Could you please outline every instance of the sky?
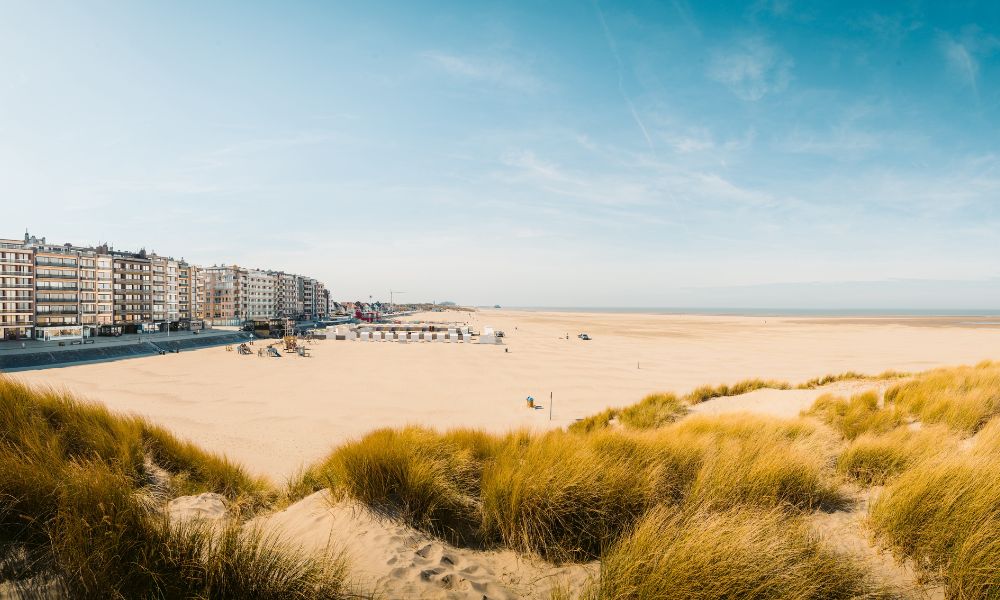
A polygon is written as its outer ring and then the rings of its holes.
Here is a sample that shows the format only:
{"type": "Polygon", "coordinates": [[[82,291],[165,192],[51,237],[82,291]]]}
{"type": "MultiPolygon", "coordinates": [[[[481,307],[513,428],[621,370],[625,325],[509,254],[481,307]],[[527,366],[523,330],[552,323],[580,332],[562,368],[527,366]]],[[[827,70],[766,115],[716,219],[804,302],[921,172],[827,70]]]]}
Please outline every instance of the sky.
{"type": "Polygon", "coordinates": [[[1000,3],[995,2],[597,1],[357,2],[0,2],[0,237],[22,237],[26,229],[51,241],[147,249],[207,265],[227,263],[299,272],[323,279],[337,299],[387,298],[392,289],[398,301],[438,301],[507,306],[657,306],[843,308],[1000,308],[1000,3]]]}

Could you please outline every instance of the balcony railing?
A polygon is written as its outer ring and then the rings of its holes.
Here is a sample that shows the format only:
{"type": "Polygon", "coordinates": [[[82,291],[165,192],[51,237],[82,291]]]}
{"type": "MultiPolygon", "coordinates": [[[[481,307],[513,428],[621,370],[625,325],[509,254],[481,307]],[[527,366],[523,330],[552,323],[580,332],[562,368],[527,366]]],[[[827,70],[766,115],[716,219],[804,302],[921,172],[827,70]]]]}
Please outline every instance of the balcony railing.
{"type": "Polygon", "coordinates": [[[0,275],[5,276],[25,277],[29,277],[33,275],[33,273],[31,270],[21,271],[23,270],[4,269],[0,269],[0,275]]]}
{"type": "Polygon", "coordinates": [[[53,260],[42,258],[38,258],[34,261],[37,266],[70,267],[74,268],[78,266],[75,261],[71,262],[59,260],[53,260]]]}
{"type": "Polygon", "coordinates": [[[37,317],[40,317],[50,315],[75,315],[79,313],[79,311],[75,309],[62,309],[60,310],[36,310],[37,317]]]}
{"type": "Polygon", "coordinates": [[[18,264],[29,265],[33,262],[29,259],[20,259],[0,258],[0,264],[18,264]]]}
{"type": "Polygon", "coordinates": [[[52,278],[59,279],[78,279],[78,275],[75,273],[47,273],[36,271],[35,274],[36,279],[52,278]]]}
{"type": "Polygon", "coordinates": [[[69,284],[64,283],[64,284],[58,287],[43,285],[39,282],[40,283],[34,287],[39,291],[54,292],[66,291],[67,292],[74,292],[79,289],[75,283],[69,284]]]}
{"type": "Polygon", "coordinates": [[[76,297],[50,297],[36,296],[36,302],[40,304],[53,303],[78,303],[80,300],[76,297]]]}

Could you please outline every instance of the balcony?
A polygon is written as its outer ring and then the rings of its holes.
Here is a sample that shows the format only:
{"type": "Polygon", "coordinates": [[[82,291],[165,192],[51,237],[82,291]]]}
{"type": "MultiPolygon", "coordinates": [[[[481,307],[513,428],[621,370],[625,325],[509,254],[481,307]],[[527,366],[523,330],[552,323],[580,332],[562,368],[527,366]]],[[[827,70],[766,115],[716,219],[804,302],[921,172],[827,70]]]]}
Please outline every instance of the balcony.
{"type": "Polygon", "coordinates": [[[75,273],[45,273],[37,271],[36,270],[35,275],[36,279],[72,279],[74,280],[78,279],[78,275],[75,273]]]}
{"type": "Polygon", "coordinates": [[[34,286],[40,291],[77,291],[79,287],[75,284],[64,284],[58,287],[48,286],[42,285],[40,281],[38,286],[34,286]]]}
{"type": "Polygon", "coordinates": [[[75,261],[71,262],[59,260],[54,260],[43,258],[36,258],[35,262],[36,266],[77,268],[77,264],[75,261]]]}
{"type": "Polygon", "coordinates": [[[44,316],[55,315],[77,315],[79,311],[76,309],[63,309],[59,310],[49,310],[45,311],[41,310],[36,310],[36,315],[40,318],[44,316]]]}
{"type": "Polygon", "coordinates": [[[10,264],[27,265],[31,265],[32,263],[31,259],[16,259],[0,258],[0,264],[10,264]]]}
{"type": "Polygon", "coordinates": [[[23,270],[4,269],[0,269],[0,276],[27,277],[31,277],[34,273],[30,270],[23,270]]]}

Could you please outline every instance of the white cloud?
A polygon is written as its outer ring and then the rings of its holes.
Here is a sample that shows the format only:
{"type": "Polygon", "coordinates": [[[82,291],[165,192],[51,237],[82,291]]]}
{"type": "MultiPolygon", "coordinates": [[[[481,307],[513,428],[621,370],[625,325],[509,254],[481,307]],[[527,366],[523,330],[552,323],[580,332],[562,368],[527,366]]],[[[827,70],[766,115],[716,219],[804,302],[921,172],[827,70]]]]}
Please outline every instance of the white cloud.
{"type": "Polygon", "coordinates": [[[944,32],[940,37],[940,48],[950,68],[963,83],[978,92],[979,59],[990,55],[1000,48],[1000,38],[982,33],[978,27],[972,26],[965,28],[958,37],[944,32]]]}
{"type": "Polygon", "coordinates": [[[977,60],[973,57],[969,50],[964,44],[953,39],[949,36],[942,37],[942,50],[951,68],[962,80],[967,85],[976,89],[977,85],[976,82],[979,68],[977,60]]]}
{"type": "Polygon", "coordinates": [[[437,51],[423,52],[422,57],[431,64],[452,76],[463,79],[480,82],[525,92],[536,92],[542,87],[542,81],[525,68],[514,64],[508,60],[499,58],[463,56],[437,51]]]}
{"type": "Polygon", "coordinates": [[[741,99],[748,101],[758,101],[768,94],[783,91],[789,83],[794,61],[778,48],[768,43],[762,37],[751,37],[743,40],[737,47],[714,53],[707,72],[708,77],[726,86],[741,99]]]}

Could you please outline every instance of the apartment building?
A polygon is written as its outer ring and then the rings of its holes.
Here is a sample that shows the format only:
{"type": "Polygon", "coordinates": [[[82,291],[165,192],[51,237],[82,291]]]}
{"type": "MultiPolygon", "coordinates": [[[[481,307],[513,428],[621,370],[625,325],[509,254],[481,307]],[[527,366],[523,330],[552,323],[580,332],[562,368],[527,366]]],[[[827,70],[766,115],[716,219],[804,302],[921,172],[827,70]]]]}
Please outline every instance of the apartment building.
{"type": "Polygon", "coordinates": [[[34,277],[33,250],[20,240],[0,239],[0,340],[20,339],[33,337],[34,319],[34,277]]]}
{"type": "Polygon", "coordinates": [[[79,263],[80,285],[80,318],[85,337],[97,336],[102,328],[113,326],[113,263],[111,255],[106,250],[87,248],[76,248],[79,263]]]}
{"type": "Polygon", "coordinates": [[[303,315],[308,321],[316,318],[317,313],[316,280],[306,277],[302,277],[302,283],[303,315]]]}
{"type": "Polygon", "coordinates": [[[181,321],[189,321],[200,319],[202,310],[201,305],[204,299],[204,292],[203,281],[198,267],[189,264],[182,259],[178,262],[177,273],[177,280],[178,314],[181,321]]]}
{"type": "Polygon", "coordinates": [[[136,253],[117,251],[111,251],[113,267],[114,323],[122,327],[125,333],[155,331],[157,327],[153,319],[153,267],[151,258],[143,251],[136,253]]]}
{"type": "Polygon", "coordinates": [[[240,321],[247,318],[246,298],[247,270],[234,265],[223,265],[204,268],[202,275],[205,298],[203,313],[203,318],[217,324],[240,321]]]}
{"type": "Polygon", "coordinates": [[[277,277],[274,273],[255,269],[247,269],[245,281],[246,319],[268,319],[276,316],[277,277]]]}
{"type": "Polygon", "coordinates": [[[275,310],[274,317],[295,319],[302,314],[302,304],[297,292],[297,276],[293,274],[277,271],[279,272],[271,272],[275,279],[275,310]]]}
{"type": "Polygon", "coordinates": [[[164,331],[172,323],[175,330],[180,319],[179,262],[170,257],[150,255],[151,271],[152,305],[152,320],[158,329],[164,331]]]}
{"type": "Polygon", "coordinates": [[[316,308],[316,319],[326,319],[329,313],[328,307],[329,303],[329,294],[322,282],[317,281],[315,286],[316,308]]]}
{"type": "Polygon", "coordinates": [[[329,293],[323,284],[315,279],[290,273],[225,265],[203,269],[181,260],[144,252],[128,252],[115,250],[106,244],[94,248],[52,244],[26,234],[23,240],[0,239],[0,339],[32,338],[50,340],[187,328],[192,321],[208,320],[216,324],[239,324],[248,319],[293,318],[320,319],[329,315],[329,293]]]}
{"type": "Polygon", "coordinates": [[[36,339],[51,340],[83,338],[85,334],[81,315],[81,295],[80,252],[68,245],[63,246],[40,243],[33,244],[35,272],[35,318],[34,335],[36,339]]]}

